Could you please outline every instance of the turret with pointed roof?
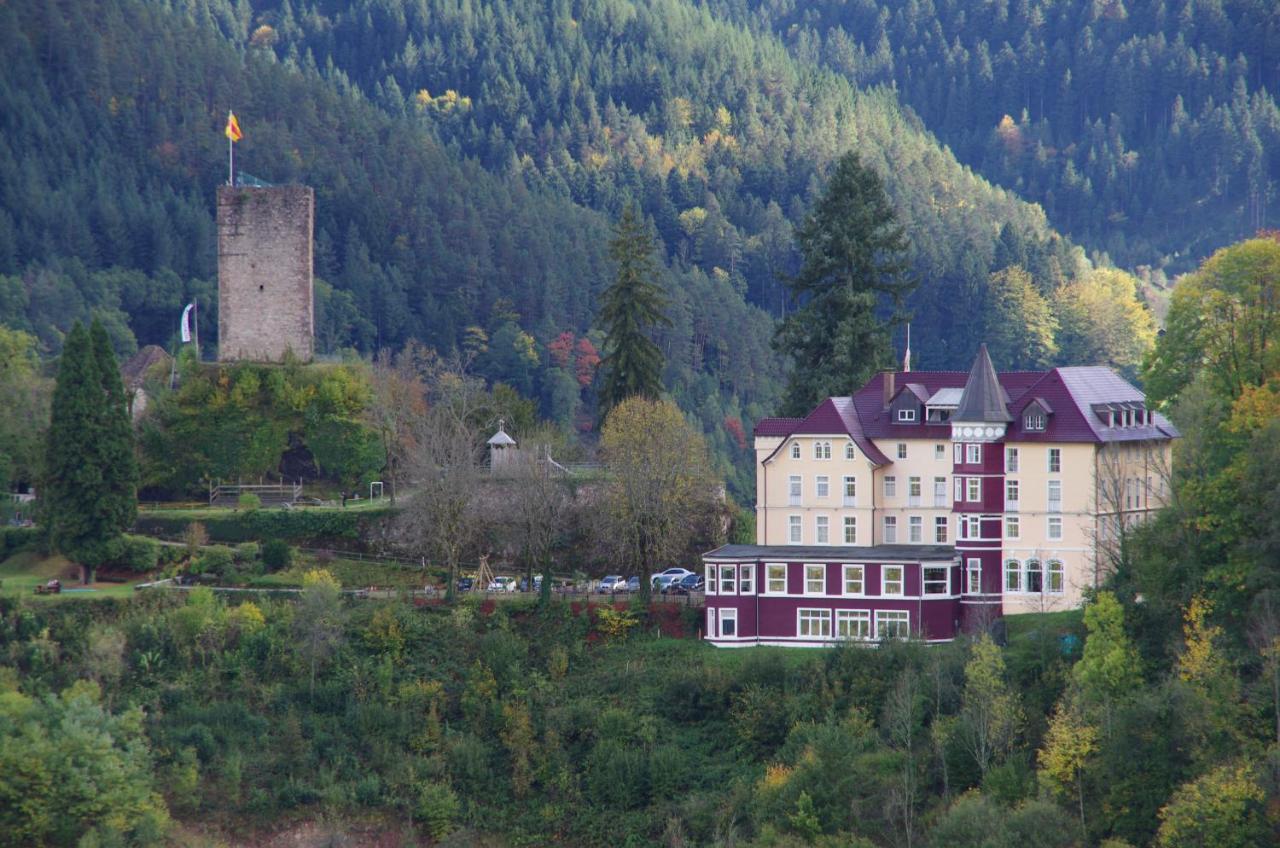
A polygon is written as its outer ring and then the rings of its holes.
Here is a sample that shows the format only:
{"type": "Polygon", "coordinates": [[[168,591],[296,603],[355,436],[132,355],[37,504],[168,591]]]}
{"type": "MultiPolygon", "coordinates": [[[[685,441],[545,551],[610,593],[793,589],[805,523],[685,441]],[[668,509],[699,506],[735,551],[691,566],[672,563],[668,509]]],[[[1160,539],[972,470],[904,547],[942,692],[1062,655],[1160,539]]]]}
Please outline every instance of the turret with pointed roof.
{"type": "Polygon", "coordinates": [[[1000,383],[984,342],[980,348],[970,371],[956,411],[952,416],[953,421],[971,423],[994,423],[1007,424],[1013,420],[1007,408],[1009,398],[1000,383]]]}

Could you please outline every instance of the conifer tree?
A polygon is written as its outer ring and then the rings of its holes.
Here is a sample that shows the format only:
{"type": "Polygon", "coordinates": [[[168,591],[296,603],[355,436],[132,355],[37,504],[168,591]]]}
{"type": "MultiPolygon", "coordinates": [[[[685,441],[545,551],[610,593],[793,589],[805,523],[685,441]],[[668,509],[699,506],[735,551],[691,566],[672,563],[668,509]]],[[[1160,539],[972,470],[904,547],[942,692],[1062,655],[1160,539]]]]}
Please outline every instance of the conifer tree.
{"type": "Polygon", "coordinates": [[[105,402],[89,333],[77,322],[66,337],[53,397],[46,450],[42,507],[51,545],[54,549],[81,564],[86,582],[92,579],[93,571],[108,559],[113,542],[120,532],[111,519],[112,510],[105,502],[102,455],[99,449],[102,438],[102,408],[105,402]]]}
{"type": "Polygon", "coordinates": [[[103,510],[107,521],[121,533],[136,520],[137,506],[136,494],[139,472],[134,446],[134,434],[121,373],[110,339],[102,322],[95,317],[90,330],[93,357],[98,374],[99,386],[105,401],[100,406],[101,415],[98,450],[101,461],[103,510]]]}
{"type": "Polygon", "coordinates": [[[600,396],[600,406],[602,416],[626,399],[637,395],[656,400],[662,389],[663,353],[647,334],[653,326],[671,324],[665,313],[668,302],[665,293],[655,281],[654,239],[635,210],[630,206],[624,209],[609,248],[610,256],[617,265],[615,280],[603,294],[599,319],[606,333],[602,364],[604,373],[600,396]]]}
{"type": "Polygon", "coordinates": [[[914,284],[906,278],[908,241],[877,173],[861,163],[853,151],[841,158],[823,196],[796,232],[796,243],[804,261],[797,275],[787,281],[788,290],[801,307],[778,326],[774,347],[791,358],[793,368],[784,398],[784,415],[805,415],[825,397],[850,394],[890,359],[889,331],[901,318],[901,303],[914,284]]]}

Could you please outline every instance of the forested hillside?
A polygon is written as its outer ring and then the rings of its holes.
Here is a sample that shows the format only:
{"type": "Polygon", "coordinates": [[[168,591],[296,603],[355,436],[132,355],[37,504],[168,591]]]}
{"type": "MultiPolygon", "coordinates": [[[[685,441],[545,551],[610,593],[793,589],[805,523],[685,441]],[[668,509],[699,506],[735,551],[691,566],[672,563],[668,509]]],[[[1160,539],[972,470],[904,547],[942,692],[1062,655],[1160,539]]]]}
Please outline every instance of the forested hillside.
{"type": "Polygon", "coordinates": [[[780,40],[767,33],[751,33],[686,0],[568,4],[518,0],[482,4],[359,0],[349,4],[263,0],[217,17],[227,39],[321,73],[340,87],[350,83],[390,113],[404,115],[495,171],[522,174],[586,205],[616,213],[627,199],[637,200],[654,219],[672,262],[724,281],[776,315],[790,309],[778,277],[796,266],[791,232],[821,190],[836,156],[852,148],[883,175],[910,236],[920,287],[914,300],[917,364],[945,366],[969,357],[980,339],[988,273],[1015,262],[1028,266],[1045,294],[1078,271],[1069,247],[1046,226],[1042,211],[991,185],[962,166],[914,119],[904,115],[891,91],[860,91],[834,71],[791,57],[780,40]]]}
{"type": "Polygon", "coordinates": [[[1280,5],[1264,0],[1120,0],[1074,3],[1021,0],[977,3],[965,0],[708,0],[706,6],[757,31],[779,34],[799,61],[833,69],[860,86],[892,84],[900,97],[963,161],[992,181],[1044,206],[1052,225],[1089,248],[1103,250],[1124,266],[1148,265],[1187,272],[1212,251],[1280,220],[1280,5]]]}

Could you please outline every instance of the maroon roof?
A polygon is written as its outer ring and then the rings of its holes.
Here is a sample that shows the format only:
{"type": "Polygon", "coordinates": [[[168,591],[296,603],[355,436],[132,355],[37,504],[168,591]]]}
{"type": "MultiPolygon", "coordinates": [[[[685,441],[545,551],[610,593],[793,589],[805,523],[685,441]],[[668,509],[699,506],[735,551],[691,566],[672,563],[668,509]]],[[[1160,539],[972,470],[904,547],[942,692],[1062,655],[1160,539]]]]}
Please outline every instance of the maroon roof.
{"type": "MultiPolygon", "coordinates": [[[[1048,442],[1105,442],[1176,438],[1180,434],[1164,416],[1151,411],[1149,425],[1107,428],[1105,420],[1094,410],[1095,405],[1145,403],[1143,393],[1106,366],[1058,367],[1046,372],[1007,372],[997,374],[999,385],[1009,397],[1008,410],[1013,419],[1008,430],[1007,441],[1048,442]],[[1022,431],[1021,411],[1036,399],[1051,413],[1045,431],[1022,431]]],[[[762,419],[756,426],[756,435],[771,436],[847,434],[877,465],[890,462],[872,440],[922,438],[950,441],[951,422],[931,423],[927,421],[904,423],[893,420],[883,403],[884,374],[876,374],[852,397],[828,398],[803,419],[787,418],[762,419]]],[[[894,380],[909,387],[913,395],[926,399],[945,387],[963,389],[969,374],[960,371],[930,372],[897,373],[894,380]]]]}
{"type": "Polygon", "coordinates": [[[754,435],[759,436],[775,436],[784,437],[790,434],[797,425],[805,419],[799,418],[774,417],[776,418],[764,418],[759,420],[754,427],[754,435]]]}

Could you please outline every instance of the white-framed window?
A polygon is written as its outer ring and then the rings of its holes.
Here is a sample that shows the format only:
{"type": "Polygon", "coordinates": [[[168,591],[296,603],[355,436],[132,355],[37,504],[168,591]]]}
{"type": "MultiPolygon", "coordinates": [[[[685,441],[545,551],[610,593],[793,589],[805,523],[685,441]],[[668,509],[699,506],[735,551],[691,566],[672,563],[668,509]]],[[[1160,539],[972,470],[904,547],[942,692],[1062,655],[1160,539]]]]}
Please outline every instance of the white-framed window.
{"type": "Polygon", "coordinates": [[[814,444],[814,459],[821,460],[827,460],[831,459],[831,443],[828,441],[816,441],[814,444]]]}
{"type": "Polygon", "coordinates": [[[782,595],[787,593],[787,565],[782,563],[767,563],[765,567],[765,594],[773,594],[782,595]]]}
{"type": "Polygon", "coordinates": [[[829,531],[829,517],[824,515],[815,516],[815,544],[830,544],[829,531]]]}
{"type": "Polygon", "coordinates": [[[788,536],[790,544],[802,544],[802,517],[799,515],[790,515],[788,518],[788,536]]]}
{"type": "Polygon", "coordinates": [[[940,443],[935,445],[934,455],[936,461],[945,460],[945,444],[940,443]]]}
{"type": "Polygon", "coordinates": [[[903,460],[907,459],[907,443],[897,443],[897,460],[903,460]]]}
{"type": "Polygon", "coordinates": [[[919,505],[922,495],[922,478],[918,476],[912,476],[908,478],[908,496],[911,501],[911,505],[919,505]]]}
{"type": "Polygon", "coordinates": [[[900,565],[883,565],[882,570],[882,579],[881,594],[885,596],[902,596],[904,592],[904,567],[900,565]]]}
{"type": "Polygon", "coordinates": [[[788,480],[788,493],[790,505],[800,505],[802,502],[802,477],[799,475],[789,475],[788,480]]]}
{"type": "Polygon", "coordinates": [[[1059,516],[1050,516],[1047,520],[1047,539],[1053,541],[1059,541],[1063,539],[1062,518],[1059,516]]]}
{"type": "Polygon", "coordinates": [[[864,566],[859,564],[847,564],[842,567],[842,582],[843,594],[847,596],[861,596],[865,593],[864,566]]]}
{"type": "Polygon", "coordinates": [[[1060,512],[1062,508],[1062,482],[1059,480],[1050,480],[1048,483],[1048,492],[1047,503],[1049,512],[1060,512]]]}
{"type": "Polygon", "coordinates": [[[846,506],[856,506],[857,496],[857,484],[856,477],[852,476],[844,476],[843,481],[843,504],[846,506]]]}
{"type": "Polygon", "coordinates": [[[720,577],[719,594],[723,595],[736,594],[736,566],[732,565],[720,565],[720,577]]]}
{"type": "Polygon", "coordinates": [[[870,612],[866,610],[837,610],[836,614],[837,636],[842,639],[867,640],[871,639],[871,621],[870,612]]]}
{"type": "Polygon", "coordinates": [[[755,568],[754,564],[742,564],[739,569],[740,573],[739,586],[739,594],[746,595],[750,595],[755,593],[754,584],[754,576],[755,568]]]}
{"type": "Polygon", "coordinates": [[[852,460],[856,459],[856,451],[854,443],[850,441],[845,443],[844,450],[844,456],[845,460],[852,460]]]}
{"type": "Polygon", "coordinates": [[[895,516],[884,516],[883,521],[883,544],[895,544],[897,541],[897,521],[895,516]]]}
{"type": "Polygon", "coordinates": [[[975,515],[968,515],[966,519],[968,535],[967,538],[972,539],[978,539],[982,538],[981,531],[981,524],[980,517],[975,515]]]}
{"type": "Polygon", "coordinates": [[[923,566],[923,593],[929,595],[948,594],[949,590],[948,583],[948,573],[949,569],[945,566],[923,566]]]}
{"type": "Polygon", "coordinates": [[[953,443],[953,462],[960,465],[963,461],[963,454],[964,446],[960,443],[953,443]]]}
{"type": "Polygon", "coordinates": [[[1032,593],[1041,593],[1043,590],[1043,576],[1042,567],[1040,561],[1036,559],[1029,559],[1025,565],[1025,591],[1032,593]]]}
{"type": "Polygon", "coordinates": [[[805,595],[820,595],[825,594],[826,570],[826,566],[819,564],[806,564],[804,567],[805,581],[805,595]]]}
{"type": "Polygon", "coordinates": [[[1021,592],[1022,582],[1021,563],[1015,559],[1010,559],[1005,562],[1005,592],[1021,592]]]}
{"type": "Polygon", "coordinates": [[[947,506],[947,489],[945,477],[934,477],[934,507],[943,507],[947,506]]]}
{"type": "Polygon", "coordinates": [[[708,564],[705,569],[704,585],[705,595],[716,595],[716,584],[717,566],[713,564],[708,564]]]}
{"type": "Polygon", "coordinates": [[[1004,535],[1007,540],[1016,540],[1020,538],[1020,516],[1006,516],[1004,520],[1004,535]]]}
{"type": "Polygon", "coordinates": [[[829,477],[824,475],[820,475],[815,478],[815,493],[817,498],[825,498],[829,497],[829,477]]]}
{"type": "Polygon", "coordinates": [[[1017,473],[1019,469],[1019,449],[1015,447],[1006,447],[1006,467],[1005,469],[1007,473],[1017,473]]]}
{"type": "Polygon", "coordinates": [[[1024,416],[1024,429],[1031,431],[1044,431],[1046,423],[1046,416],[1042,413],[1034,412],[1024,416]]]}
{"type": "Polygon", "coordinates": [[[897,419],[900,422],[914,422],[916,419],[916,410],[913,408],[904,408],[898,410],[897,419]]]}
{"type": "Polygon", "coordinates": [[[712,607],[708,607],[706,611],[706,632],[709,636],[714,637],[716,630],[716,608],[712,607]]]}
{"type": "Polygon", "coordinates": [[[963,500],[964,486],[964,482],[965,478],[957,477],[954,480],[954,499],[957,503],[963,500]]]}
{"type": "Polygon", "coordinates": [[[982,594],[981,577],[981,560],[978,558],[967,558],[966,579],[966,590],[968,594],[982,594]]]}
{"type": "Polygon", "coordinates": [[[1064,570],[1063,563],[1058,560],[1050,560],[1047,565],[1047,591],[1052,594],[1061,594],[1064,590],[1064,570]]]}
{"type": "Polygon", "coordinates": [[[967,464],[980,465],[982,461],[982,445],[978,444],[966,444],[966,460],[967,464]]]}
{"type": "Polygon", "coordinates": [[[876,638],[881,640],[890,639],[908,639],[910,635],[910,627],[909,612],[905,611],[885,610],[876,610],[875,615],[876,638]]]}
{"type": "Polygon", "coordinates": [[[1061,450],[1058,448],[1050,448],[1048,451],[1048,473],[1061,473],[1061,450]]]}
{"type": "Polygon", "coordinates": [[[919,544],[923,542],[923,520],[922,516],[915,515],[908,518],[908,540],[910,543],[919,544]]]}
{"type": "Polygon", "coordinates": [[[977,502],[981,500],[981,493],[980,489],[981,483],[981,478],[974,477],[966,478],[967,490],[966,500],[972,502],[977,502]]]}
{"type": "Polygon", "coordinates": [[[1018,480],[1014,479],[1006,479],[1005,506],[1007,510],[1014,510],[1018,509],[1020,494],[1020,484],[1018,480]]]}
{"type": "Polygon", "coordinates": [[[949,519],[945,516],[935,516],[935,544],[946,544],[948,540],[949,519]]]}
{"type": "Polygon", "coordinates": [[[720,629],[719,634],[721,638],[736,638],[737,634],[736,629],[737,609],[721,607],[719,617],[720,629]]]}
{"type": "Polygon", "coordinates": [[[857,520],[856,516],[843,516],[843,536],[844,544],[849,545],[857,545],[857,520]]]}
{"type": "Polygon", "coordinates": [[[884,496],[887,498],[896,497],[896,477],[891,475],[883,478],[883,482],[884,496]]]}
{"type": "Polygon", "coordinates": [[[798,620],[797,635],[803,638],[831,638],[831,609],[806,609],[802,608],[797,611],[798,620]]]}
{"type": "Polygon", "coordinates": [[[801,444],[797,441],[792,441],[790,448],[790,455],[792,459],[799,460],[801,457],[801,444]]]}

